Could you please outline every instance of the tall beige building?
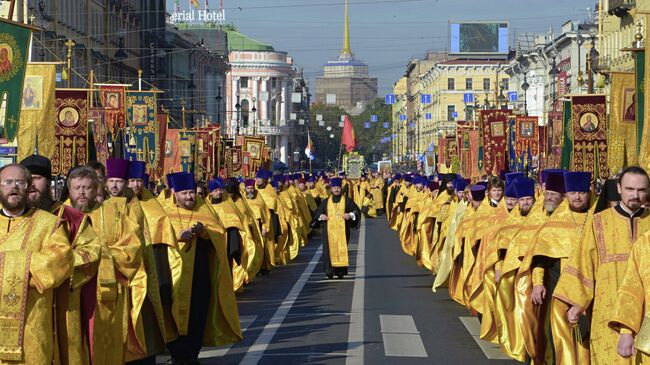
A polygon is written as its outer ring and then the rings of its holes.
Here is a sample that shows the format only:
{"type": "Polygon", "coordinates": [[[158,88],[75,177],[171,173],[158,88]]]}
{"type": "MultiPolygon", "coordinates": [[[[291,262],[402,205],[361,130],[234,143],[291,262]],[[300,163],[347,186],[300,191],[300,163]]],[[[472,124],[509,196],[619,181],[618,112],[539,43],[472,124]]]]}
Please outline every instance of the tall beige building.
{"type": "Polygon", "coordinates": [[[350,39],[348,9],[348,4],[346,0],[345,8],[344,31],[344,37],[343,48],[337,60],[328,61],[324,68],[324,73],[322,77],[316,78],[316,103],[331,104],[338,105],[352,115],[360,114],[365,108],[367,104],[377,96],[377,78],[369,77],[368,70],[368,66],[362,61],[355,58],[350,47],[350,39]]]}

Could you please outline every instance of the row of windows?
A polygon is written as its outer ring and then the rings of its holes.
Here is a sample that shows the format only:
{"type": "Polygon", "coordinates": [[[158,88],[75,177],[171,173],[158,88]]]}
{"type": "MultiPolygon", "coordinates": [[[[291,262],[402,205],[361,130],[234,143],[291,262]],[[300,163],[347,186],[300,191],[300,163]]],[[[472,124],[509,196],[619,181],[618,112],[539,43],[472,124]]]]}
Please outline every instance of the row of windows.
{"type": "MultiPolygon", "coordinates": [[[[491,90],[491,78],[483,78],[483,85],[482,90],[487,91],[491,90]]],[[[465,78],[465,90],[474,90],[473,78],[465,78]]],[[[448,83],[447,90],[456,90],[455,79],[453,78],[448,78],[448,83]]],[[[505,78],[501,80],[504,85],[504,89],[509,89],[509,79],[505,78]]]]}

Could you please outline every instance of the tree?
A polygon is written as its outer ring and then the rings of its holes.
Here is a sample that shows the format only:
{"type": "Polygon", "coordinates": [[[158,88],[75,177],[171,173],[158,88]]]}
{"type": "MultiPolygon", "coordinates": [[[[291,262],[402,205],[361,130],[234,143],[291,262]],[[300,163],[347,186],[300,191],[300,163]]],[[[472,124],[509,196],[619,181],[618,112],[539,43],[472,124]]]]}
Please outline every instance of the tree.
{"type": "Polygon", "coordinates": [[[365,157],[366,162],[369,164],[375,161],[381,160],[384,153],[388,154],[390,149],[390,141],[386,138],[391,135],[390,123],[392,119],[391,116],[392,111],[390,106],[385,104],[383,98],[374,98],[368,105],[364,111],[359,115],[352,118],[352,122],[354,127],[357,138],[357,146],[356,150],[365,157]],[[377,122],[371,122],[371,115],[377,115],[377,122]],[[370,128],[365,128],[365,122],[370,122],[370,128]],[[384,128],[384,122],[389,122],[389,128],[384,128]]]}
{"type": "Polygon", "coordinates": [[[318,167],[326,167],[335,168],[337,165],[337,161],[339,154],[342,128],[338,126],[342,116],[347,114],[343,109],[337,106],[322,104],[316,104],[311,106],[310,111],[310,125],[309,127],[310,135],[314,145],[315,155],[315,165],[318,167]],[[316,115],[322,115],[325,126],[319,126],[316,115]],[[328,167],[328,160],[332,164],[328,167]],[[331,127],[328,132],[327,127],[331,127]],[[331,134],[334,138],[329,138],[331,134]]]}

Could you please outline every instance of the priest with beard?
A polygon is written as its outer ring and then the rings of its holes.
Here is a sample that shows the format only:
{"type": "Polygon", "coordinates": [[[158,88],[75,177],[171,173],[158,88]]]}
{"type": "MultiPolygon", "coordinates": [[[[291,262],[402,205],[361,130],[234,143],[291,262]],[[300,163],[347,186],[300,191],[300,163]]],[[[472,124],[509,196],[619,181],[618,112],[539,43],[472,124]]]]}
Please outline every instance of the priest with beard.
{"type": "Polygon", "coordinates": [[[0,283],[0,308],[2,308],[2,329],[0,337],[0,364],[21,364],[50,365],[54,359],[53,291],[73,274],[74,259],[70,243],[63,226],[59,225],[56,216],[39,209],[30,208],[27,204],[27,196],[32,180],[29,170],[19,164],[10,164],[0,168],[0,240],[0,275],[3,279],[0,283]]]}
{"type": "Polygon", "coordinates": [[[339,279],[348,274],[348,244],[350,233],[350,228],[357,228],[361,217],[359,207],[348,197],[342,194],[342,178],[332,178],[330,181],[331,196],[323,200],[318,208],[313,215],[312,226],[321,226],[322,230],[323,244],[323,265],[326,276],[331,280],[335,274],[339,279]]]}
{"type": "Polygon", "coordinates": [[[166,344],[174,364],[199,364],[198,356],[202,346],[220,346],[241,341],[242,337],[233,283],[228,258],[226,239],[226,231],[222,222],[207,205],[206,201],[197,198],[194,174],[187,173],[173,175],[170,182],[174,189],[175,205],[168,204],[166,209],[178,239],[180,259],[170,261],[173,280],[172,311],[179,335],[177,339],[166,344]]]}
{"type": "Polygon", "coordinates": [[[90,330],[91,310],[94,306],[97,268],[101,246],[98,238],[90,225],[88,217],[81,211],[54,201],[51,196],[50,187],[52,177],[51,164],[50,160],[43,156],[34,154],[19,162],[32,173],[32,181],[27,197],[29,206],[47,211],[57,216],[57,226],[61,226],[68,236],[74,258],[73,275],[54,291],[56,329],[55,335],[59,358],[54,361],[64,364],[90,364],[90,357],[88,351],[88,346],[90,330]]]}

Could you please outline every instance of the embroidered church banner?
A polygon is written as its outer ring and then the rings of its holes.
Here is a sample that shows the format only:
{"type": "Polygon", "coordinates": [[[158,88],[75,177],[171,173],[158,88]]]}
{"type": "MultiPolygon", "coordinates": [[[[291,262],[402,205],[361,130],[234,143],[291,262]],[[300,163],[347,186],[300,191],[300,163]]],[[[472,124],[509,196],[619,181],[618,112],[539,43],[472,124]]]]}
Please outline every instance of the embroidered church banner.
{"type": "Polygon", "coordinates": [[[22,24],[9,21],[5,19],[0,19],[0,143],[12,142],[15,139],[19,126],[21,107],[23,96],[23,89],[27,60],[27,55],[31,32],[31,29],[22,24]]]}
{"type": "Polygon", "coordinates": [[[498,175],[499,171],[506,169],[506,163],[507,157],[506,153],[507,135],[507,120],[513,111],[507,110],[484,110],[480,111],[481,130],[482,135],[483,155],[483,170],[487,173],[498,175]]]}
{"type": "Polygon", "coordinates": [[[515,121],[516,134],[515,153],[517,158],[523,166],[521,171],[529,169],[533,165],[533,160],[537,160],[539,153],[539,138],[538,117],[534,116],[516,116],[515,121]]]}
{"type": "Polygon", "coordinates": [[[581,95],[572,97],[571,112],[571,122],[573,138],[572,163],[572,169],[575,171],[584,171],[592,173],[592,178],[605,178],[609,177],[609,171],[607,159],[607,132],[606,99],[605,95],[581,95]]]}
{"type": "Polygon", "coordinates": [[[56,106],[55,121],[55,125],[56,147],[51,159],[53,175],[67,175],[71,168],[87,163],[87,137],[88,132],[87,125],[88,113],[87,108],[88,94],[88,90],[70,89],[57,89],[56,93],[55,108],[56,106]]]}
{"type": "Polygon", "coordinates": [[[129,91],[126,95],[127,124],[125,130],[125,155],[128,160],[136,160],[145,162],[149,170],[155,168],[160,155],[158,144],[158,127],[156,97],[156,92],[129,91]]]}

